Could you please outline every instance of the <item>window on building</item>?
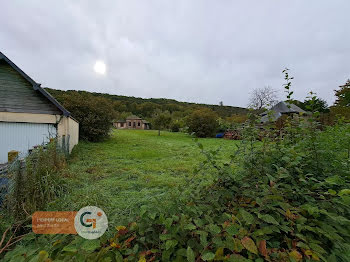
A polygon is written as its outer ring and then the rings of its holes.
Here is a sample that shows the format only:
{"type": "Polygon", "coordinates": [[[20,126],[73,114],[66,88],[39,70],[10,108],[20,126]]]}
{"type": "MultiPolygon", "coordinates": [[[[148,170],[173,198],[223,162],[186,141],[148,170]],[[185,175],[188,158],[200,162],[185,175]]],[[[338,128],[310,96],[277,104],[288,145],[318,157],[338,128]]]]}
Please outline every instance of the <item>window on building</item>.
{"type": "Polygon", "coordinates": [[[129,126],[131,126],[131,122],[129,122],[129,126]]]}
{"type": "Polygon", "coordinates": [[[142,123],[138,122],[138,126],[141,126],[141,124],[142,123]]]}
{"type": "Polygon", "coordinates": [[[123,127],[124,127],[124,123],[121,123],[120,126],[123,127]]]}

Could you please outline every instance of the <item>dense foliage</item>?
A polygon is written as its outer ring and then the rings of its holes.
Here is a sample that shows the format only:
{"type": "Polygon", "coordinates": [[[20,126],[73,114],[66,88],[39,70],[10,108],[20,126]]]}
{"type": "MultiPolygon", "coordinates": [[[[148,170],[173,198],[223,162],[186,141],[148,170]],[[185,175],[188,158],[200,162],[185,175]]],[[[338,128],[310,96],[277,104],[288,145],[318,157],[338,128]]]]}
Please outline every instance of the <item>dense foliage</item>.
{"type": "Polygon", "coordinates": [[[350,105],[350,79],[348,79],[346,83],[342,86],[341,85],[339,90],[335,90],[336,101],[335,102],[335,106],[345,107],[349,107],[350,105]]]}
{"type": "Polygon", "coordinates": [[[157,110],[168,111],[172,114],[175,113],[180,116],[183,117],[187,115],[195,109],[202,108],[209,108],[216,112],[220,117],[229,117],[235,114],[245,114],[249,111],[244,108],[238,107],[219,105],[212,105],[181,102],[172,99],[156,98],[152,98],[146,99],[142,98],[96,93],[92,93],[84,91],[76,91],[72,90],[66,91],[52,89],[46,88],[59,102],[64,102],[66,96],[74,96],[78,94],[83,94],[87,96],[97,97],[101,97],[113,105],[115,111],[132,113],[139,116],[147,119],[152,117],[157,110]]]}
{"type": "Polygon", "coordinates": [[[97,140],[107,134],[112,121],[123,119],[133,114],[143,118],[151,122],[152,128],[161,129],[166,129],[170,128],[175,131],[186,128],[185,123],[185,119],[195,111],[211,111],[215,112],[216,116],[222,118],[231,123],[238,121],[242,122],[249,110],[243,108],[220,105],[210,105],[180,102],[168,99],[147,99],[87,92],[83,91],[64,91],[51,89],[47,89],[53,96],[67,108],[80,123],[81,134],[81,138],[91,141],[97,140]],[[158,116],[168,115],[171,119],[165,124],[159,125],[158,116]]]}
{"type": "Polygon", "coordinates": [[[340,86],[340,89],[336,90],[335,91],[336,100],[334,104],[331,108],[331,115],[334,116],[340,116],[349,121],[350,119],[350,80],[346,80],[348,81],[342,86],[340,86]]]}
{"type": "Polygon", "coordinates": [[[329,111],[329,109],[326,101],[320,98],[316,98],[313,102],[311,98],[308,98],[303,101],[305,102],[301,102],[297,100],[290,101],[302,109],[306,111],[310,111],[310,110],[311,105],[314,109],[321,113],[328,113],[329,111]]]}
{"type": "Polygon", "coordinates": [[[218,117],[216,113],[209,109],[198,109],[191,113],[186,122],[187,125],[190,133],[194,133],[197,137],[213,137],[218,130],[219,126],[218,119],[218,117]]]}
{"type": "Polygon", "coordinates": [[[109,133],[113,123],[115,117],[115,113],[113,107],[109,102],[104,99],[100,97],[95,97],[88,95],[84,93],[79,93],[77,92],[73,95],[69,95],[68,93],[64,93],[60,98],[60,100],[65,108],[70,111],[73,116],[79,123],[79,135],[80,139],[90,141],[98,141],[107,137],[109,133]]]}

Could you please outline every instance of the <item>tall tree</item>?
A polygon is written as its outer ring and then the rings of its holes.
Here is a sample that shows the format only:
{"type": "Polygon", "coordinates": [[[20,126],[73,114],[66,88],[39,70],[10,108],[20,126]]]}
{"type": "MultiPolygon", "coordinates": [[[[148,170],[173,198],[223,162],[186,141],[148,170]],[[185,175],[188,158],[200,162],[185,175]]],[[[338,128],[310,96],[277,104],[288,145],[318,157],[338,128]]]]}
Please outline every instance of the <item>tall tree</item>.
{"type": "Polygon", "coordinates": [[[334,104],[330,109],[333,116],[339,116],[346,119],[346,120],[350,120],[350,79],[348,79],[346,83],[343,85],[339,87],[341,88],[337,90],[333,90],[335,91],[336,100],[334,104]]]}
{"type": "Polygon", "coordinates": [[[329,109],[327,103],[324,99],[316,97],[314,98],[305,99],[301,106],[300,106],[303,110],[308,111],[317,111],[321,113],[325,113],[329,112],[329,109]]]}
{"type": "Polygon", "coordinates": [[[252,108],[257,110],[264,109],[274,106],[278,101],[277,100],[277,91],[270,87],[271,86],[267,86],[262,88],[257,88],[253,90],[250,96],[248,107],[252,108]]]}
{"type": "Polygon", "coordinates": [[[161,112],[163,111],[158,111],[154,114],[153,119],[153,123],[154,128],[158,129],[158,136],[160,136],[160,131],[163,129],[169,128],[169,124],[170,124],[172,118],[171,117],[170,113],[167,111],[161,112]]]}
{"type": "Polygon", "coordinates": [[[334,106],[349,107],[350,105],[350,79],[348,79],[346,83],[344,85],[340,86],[340,89],[338,90],[334,90],[335,92],[336,100],[334,104],[334,106]]]}

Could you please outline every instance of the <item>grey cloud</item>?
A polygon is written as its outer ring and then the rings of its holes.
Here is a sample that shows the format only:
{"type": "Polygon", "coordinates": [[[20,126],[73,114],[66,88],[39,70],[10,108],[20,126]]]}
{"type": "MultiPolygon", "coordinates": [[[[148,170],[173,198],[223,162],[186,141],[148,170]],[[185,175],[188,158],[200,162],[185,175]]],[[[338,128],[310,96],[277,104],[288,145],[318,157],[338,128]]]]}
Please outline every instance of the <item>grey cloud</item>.
{"type": "Polygon", "coordinates": [[[246,106],[250,91],[255,88],[269,85],[283,93],[282,86],[284,82],[281,72],[284,67],[289,67],[294,78],[293,88],[297,99],[303,99],[311,89],[329,102],[333,101],[333,90],[350,77],[348,62],[350,57],[348,16],[350,2],[346,0],[325,1],[319,0],[271,1],[267,0],[231,1],[188,0],[170,1],[159,0],[141,1],[68,1],[11,0],[1,3],[2,11],[0,37],[0,49],[37,81],[52,88],[63,89],[75,89],[145,97],[167,97],[181,100],[216,104],[221,100],[227,105],[246,106]],[[93,65],[96,60],[104,60],[107,65],[107,76],[95,75],[93,65]]]}

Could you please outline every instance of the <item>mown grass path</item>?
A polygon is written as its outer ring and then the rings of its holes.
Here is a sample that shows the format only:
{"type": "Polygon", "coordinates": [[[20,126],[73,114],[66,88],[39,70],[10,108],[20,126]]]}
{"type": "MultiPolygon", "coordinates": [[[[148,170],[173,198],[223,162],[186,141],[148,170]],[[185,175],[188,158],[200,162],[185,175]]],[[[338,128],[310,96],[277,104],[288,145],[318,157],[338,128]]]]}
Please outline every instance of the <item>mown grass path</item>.
{"type": "MultiPolygon", "coordinates": [[[[194,169],[204,158],[192,137],[186,134],[180,133],[162,132],[160,137],[155,130],[115,130],[111,138],[106,141],[95,143],[82,142],[75,148],[71,157],[66,175],[71,191],[50,206],[50,210],[79,210],[82,206],[93,205],[102,208],[107,214],[111,225],[117,225],[138,214],[138,208],[155,196],[168,193],[171,188],[184,181],[184,176],[192,174],[194,169]]],[[[211,149],[222,148],[222,158],[227,159],[235,142],[221,139],[199,139],[205,149],[211,149]]]]}

